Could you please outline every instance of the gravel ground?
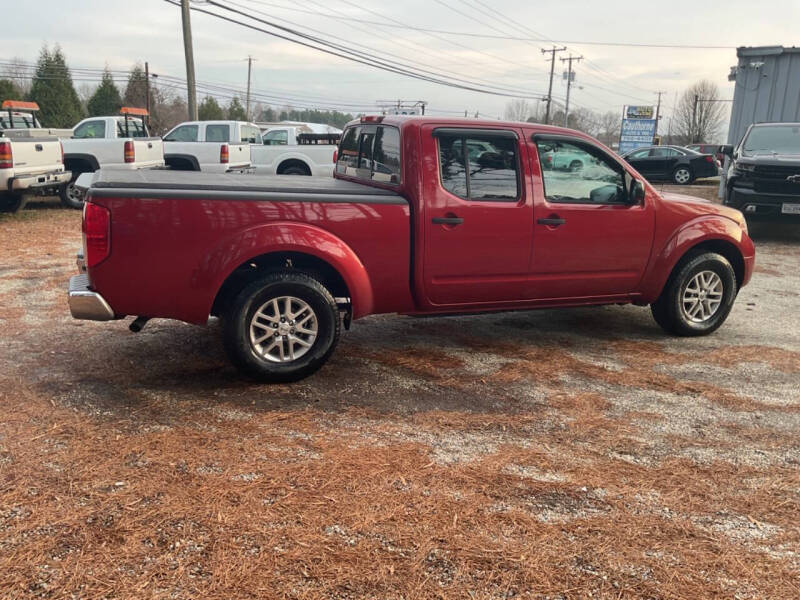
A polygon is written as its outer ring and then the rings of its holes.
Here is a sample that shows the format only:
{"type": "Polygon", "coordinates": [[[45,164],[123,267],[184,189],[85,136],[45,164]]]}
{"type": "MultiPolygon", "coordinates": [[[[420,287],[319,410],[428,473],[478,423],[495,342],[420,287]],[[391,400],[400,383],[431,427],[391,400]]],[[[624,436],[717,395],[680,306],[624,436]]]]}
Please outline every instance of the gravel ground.
{"type": "MultiPolygon", "coordinates": [[[[618,306],[427,319],[377,315],[357,322],[321,373],[296,385],[258,385],[242,380],[223,357],[217,324],[204,328],[155,319],[139,334],[131,334],[124,323],[76,322],[69,317],[64,292],[79,241],[79,213],[36,202],[20,214],[0,218],[0,537],[0,596],[4,598],[666,598],[800,598],[800,228],[754,226],[758,265],[751,285],[743,289],[728,322],[714,336],[697,339],[666,338],[645,309],[618,306]]],[[[677,187],[681,193],[713,194],[712,186],[677,187]]]]}

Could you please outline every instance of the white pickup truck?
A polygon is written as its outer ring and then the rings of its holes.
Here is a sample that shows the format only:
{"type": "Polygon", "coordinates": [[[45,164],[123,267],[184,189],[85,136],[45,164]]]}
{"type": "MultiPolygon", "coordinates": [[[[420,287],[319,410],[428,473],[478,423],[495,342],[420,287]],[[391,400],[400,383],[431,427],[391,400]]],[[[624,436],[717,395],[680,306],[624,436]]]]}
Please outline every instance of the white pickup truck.
{"type": "Polygon", "coordinates": [[[251,144],[261,144],[260,130],[256,124],[239,121],[194,121],[179,124],[164,136],[164,157],[167,166],[174,170],[199,171],[218,173],[245,172],[251,171],[251,144]]]}
{"type": "Polygon", "coordinates": [[[164,152],[162,139],[150,136],[144,118],[148,114],[144,108],[122,107],[120,116],[100,117],[93,117],[82,120],[73,128],[71,137],[63,139],[65,165],[72,173],[72,180],[64,189],[61,200],[65,205],[77,208],[83,207],[83,196],[79,188],[75,187],[75,181],[81,173],[92,173],[100,169],[117,169],[130,170],[164,168],[164,152]]]}
{"type": "Polygon", "coordinates": [[[270,124],[262,132],[263,145],[251,147],[252,162],[257,174],[276,175],[332,176],[335,161],[334,157],[341,131],[327,126],[319,126],[328,131],[318,131],[308,125],[300,124],[270,124]]]}
{"type": "Polygon", "coordinates": [[[45,195],[60,192],[70,179],[71,173],[65,169],[61,144],[58,138],[47,134],[39,127],[34,114],[40,108],[33,102],[3,101],[0,119],[0,212],[15,212],[24,206],[25,196],[29,194],[45,195]]]}

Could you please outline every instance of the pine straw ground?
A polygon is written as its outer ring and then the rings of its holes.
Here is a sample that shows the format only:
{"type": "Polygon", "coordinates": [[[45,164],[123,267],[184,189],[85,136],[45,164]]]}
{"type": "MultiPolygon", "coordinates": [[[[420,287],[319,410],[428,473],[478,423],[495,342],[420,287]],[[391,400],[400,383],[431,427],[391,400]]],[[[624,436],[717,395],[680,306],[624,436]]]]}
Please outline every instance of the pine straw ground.
{"type": "Polygon", "coordinates": [[[206,329],[157,320],[136,336],[120,324],[76,323],[68,318],[63,292],[78,241],[78,214],[39,206],[0,223],[0,598],[430,598],[787,599],[800,597],[800,398],[800,346],[797,333],[798,241],[763,242],[761,275],[742,294],[730,322],[717,335],[700,340],[671,340],[658,333],[644,310],[628,307],[417,320],[393,316],[367,319],[346,335],[331,364],[313,379],[290,386],[263,386],[243,381],[224,361],[215,324],[206,329]]]}

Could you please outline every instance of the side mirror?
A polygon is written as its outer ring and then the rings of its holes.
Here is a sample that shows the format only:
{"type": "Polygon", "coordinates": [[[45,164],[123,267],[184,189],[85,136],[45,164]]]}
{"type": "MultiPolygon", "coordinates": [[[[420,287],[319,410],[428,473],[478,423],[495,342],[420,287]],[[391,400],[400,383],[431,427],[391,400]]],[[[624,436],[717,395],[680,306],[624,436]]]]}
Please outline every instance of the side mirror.
{"type": "Polygon", "coordinates": [[[724,155],[732,158],[733,156],[734,150],[734,146],[729,144],[725,144],[720,146],[719,151],[724,155]]]}
{"type": "Polygon", "coordinates": [[[643,183],[637,179],[633,179],[629,189],[628,200],[628,204],[633,205],[637,205],[641,204],[644,200],[645,196],[645,189],[643,183]]]}

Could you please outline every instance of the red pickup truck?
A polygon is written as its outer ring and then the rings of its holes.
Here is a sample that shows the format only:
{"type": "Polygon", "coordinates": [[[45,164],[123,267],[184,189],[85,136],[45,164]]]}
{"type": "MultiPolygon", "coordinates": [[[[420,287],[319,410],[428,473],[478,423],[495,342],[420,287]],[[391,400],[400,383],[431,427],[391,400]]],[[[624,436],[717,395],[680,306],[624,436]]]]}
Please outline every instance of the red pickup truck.
{"type": "Polygon", "coordinates": [[[83,218],[84,250],[78,261],[82,272],[70,280],[69,303],[74,318],[104,320],[139,315],[131,327],[137,331],[149,317],[165,317],[203,325],[212,315],[222,318],[224,344],[232,361],[248,374],[267,381],[295,381],[319,369],[335,349],[342,325],[348,329],[352,320],[376,313],[431,315],[618,303],[650,305],[656,322],[673,335],[709,334],[725,322],[740,287],[748,283],[754,267],[754,247],[741,212],[691,197],[659,193],[617,155],[583,133],[555,127],[494,121],[395,117],[366,117],[348,124],[341,138],[334,178],[299,178],[150,171],[99,172],[89,190],[83,218]],[[569,153],[565,168],[542,166],[541,153],[569,153]]]}

